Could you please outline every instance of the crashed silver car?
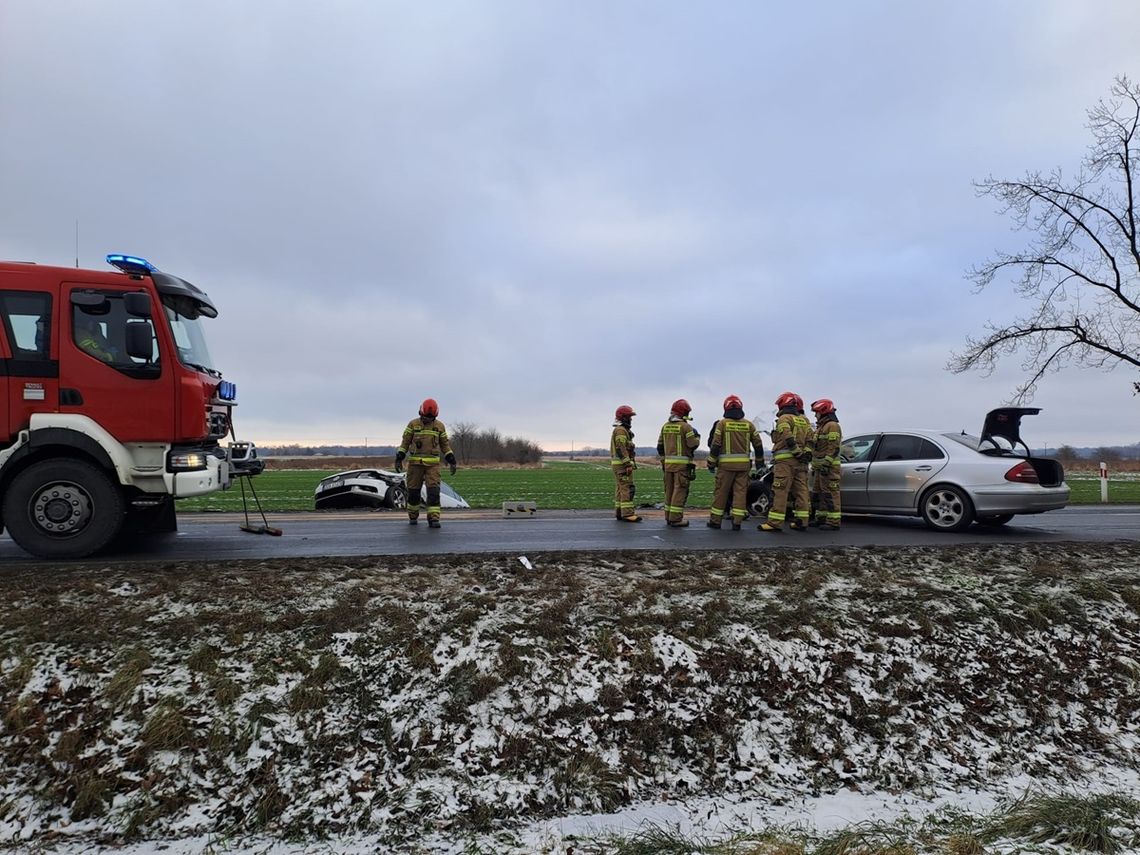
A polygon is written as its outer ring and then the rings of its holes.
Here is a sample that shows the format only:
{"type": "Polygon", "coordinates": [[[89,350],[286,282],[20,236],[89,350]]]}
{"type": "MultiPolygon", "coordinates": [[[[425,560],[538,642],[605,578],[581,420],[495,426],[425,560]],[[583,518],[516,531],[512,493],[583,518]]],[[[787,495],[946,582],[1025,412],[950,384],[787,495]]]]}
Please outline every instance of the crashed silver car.
{"type": "Polygon", "coordinates": [[[1015,515],[1035,514],[1066,507],[1070,494],[1061,464],[1052,458],[1034,457],[1020,435],[1021,418],[1041,412],[1039,408],[998,408],[987,414],[980,437],[961,432],[929,430],[890,430],[844,437],[841,453],[841,498],[843,514],[880,514],[920,516],[929,528],[941,531],[960,531],[975,523],[985,526],[1005,526],[1015,515]]]}
{"type": "MultiPolygon", "coordinates": [[[[321,480],[315,489],[314,498],[316,509],[375,508],[404,509],[407,504],[407,490],[404,474],[382,469],[357,469],[334,474],[321,480]]],[[[447,484],[440,483],[440,508],[468,508],[469,504],[447,484]]],[[[421,490],[421,504],[426,504],[426,485],[421,490]]]]}

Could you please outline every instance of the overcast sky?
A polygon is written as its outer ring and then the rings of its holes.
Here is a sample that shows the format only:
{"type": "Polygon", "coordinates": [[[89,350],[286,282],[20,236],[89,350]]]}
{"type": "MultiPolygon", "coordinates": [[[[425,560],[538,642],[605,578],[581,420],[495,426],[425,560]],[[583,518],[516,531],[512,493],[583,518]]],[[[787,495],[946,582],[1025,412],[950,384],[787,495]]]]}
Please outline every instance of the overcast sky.
{"type": "MultiPolygon", "coordinates": [[[[773,4],[757,2],[206,2],[2,0],[0,4],[0,258],[73,265],[78,218],[80,266],[102,268],[106,252],[136,253],[208,291],[221,313],[208,327],[214,360],[239,387],[238,437],[271,443],[394,443],[426,395],[438,398],[444,422],[469,421],[556,448],[606,445],[615,406],[632,404],[639,444],[652,444],[674,398],[687,397],[703,434],[729,392],[742,396],[747,414],[768,426],[780,391],[835,399],[847,434],[894,426],[979,430],[984,413],[1010,397],[1020,376],[1016,359],[991,378],[945,372],[946,359],[989,319],[1008,320],[1023,309],[1004,282],[977,296],[963,273],[995,251],[1025,243],[971,182],[1060,166],[1075,171],[1089,140],[1084,116],[1121,73],[1140,78],[1140,2],[1048,0],[773,4]]],[[[1129,371],[1067,372],[1042,381],[1025,434],[1033,445],[1131,443],[1140,440],[1129,371]]]]}

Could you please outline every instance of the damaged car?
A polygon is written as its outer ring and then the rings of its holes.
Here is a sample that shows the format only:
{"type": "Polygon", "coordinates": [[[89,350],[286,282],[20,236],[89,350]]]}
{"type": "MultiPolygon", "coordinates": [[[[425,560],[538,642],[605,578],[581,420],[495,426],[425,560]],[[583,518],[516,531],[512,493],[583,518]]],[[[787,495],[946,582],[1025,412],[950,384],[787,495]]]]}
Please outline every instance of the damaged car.
{"type": "Polygon", "coordinates": [[[929,528],[940,531],[962,531],[974,523],[989,527],[1006,525],[1016,515],[1041,513],[1066,507],[1070,494],[1061,463],[1053,458],[1035,457],[1019,435],[1022,417],[1039,414],[1040,408],[999,408],[987,413],[980,437],[963,432],[928,430],[890,430],[845,437],[840,456],[842,513],[920,516],[929,528]]]}
{"type": "MultiPolygon", "coordinates": [[[[407,488],[404,474],[382,469],[357,469],[334,474],[322,479],[315,488],[314,499],[316,509],[379,508],[402,509],[407,507],[407,488]]],[[[440,508],[469,508],[469,504],[450,485],[440,482],[440,508]]],[[[421,490],[421,503],[426,504],[426,485],[421,490]]]]}

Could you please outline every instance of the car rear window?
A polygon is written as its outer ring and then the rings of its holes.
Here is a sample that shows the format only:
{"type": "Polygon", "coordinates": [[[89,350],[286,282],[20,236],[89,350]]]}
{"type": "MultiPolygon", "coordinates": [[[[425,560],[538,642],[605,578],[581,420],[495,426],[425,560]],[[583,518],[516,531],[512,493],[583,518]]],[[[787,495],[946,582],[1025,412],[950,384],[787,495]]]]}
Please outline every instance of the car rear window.
{"type": "Polygon", "coordinates": [[[980,439],[977,437],[961,432],[963,433],[944,433],[942,436],[959,443],[973,450],[977,451],[980,445],[980,439]]]}

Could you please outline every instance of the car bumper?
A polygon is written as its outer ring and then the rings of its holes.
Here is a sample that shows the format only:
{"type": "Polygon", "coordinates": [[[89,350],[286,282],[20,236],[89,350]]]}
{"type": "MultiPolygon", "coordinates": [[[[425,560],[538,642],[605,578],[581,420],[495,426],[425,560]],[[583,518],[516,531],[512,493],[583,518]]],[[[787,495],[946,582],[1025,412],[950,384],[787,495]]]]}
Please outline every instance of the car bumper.
{"type": "Polygon", "coordinates": [[[1063,508],[1067,505],[1070,497],[1070,488],[1066,485],[1047,488],[1028,485],[1022,489],[999,486],[984,488],[977,488],[970,493],[977,515],[1010,514],[1029,514],[1040,513],[1063,508]]]}
{"type": "Polygon", "coordinates": [[[207,469],[165,473],[164,478],[169,494],[175,498],[183,498],[203,495],[227,488],[230,482],[230,467],[227,460],[208,455],[207,469]]]}

